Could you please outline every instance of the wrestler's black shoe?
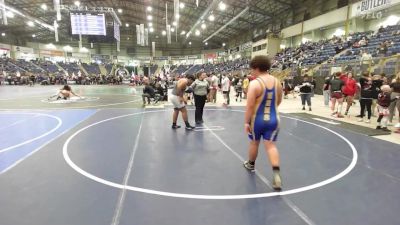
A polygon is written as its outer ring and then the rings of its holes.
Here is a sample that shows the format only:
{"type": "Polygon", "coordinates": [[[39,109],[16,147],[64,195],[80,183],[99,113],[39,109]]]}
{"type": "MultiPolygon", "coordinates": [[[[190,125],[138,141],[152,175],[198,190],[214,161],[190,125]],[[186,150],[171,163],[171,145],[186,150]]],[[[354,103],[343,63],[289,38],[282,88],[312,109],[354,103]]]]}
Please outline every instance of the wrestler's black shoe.
{"type": "Polygon", "coordinates": [[[188,126],[186,126],[185,129],[190,131],[195,129],[196,128],[190,125],[188,126]]]}
{"type": "Polygon", "coordinates": [[[250,164],[250,162],[249,161],[245,161],[243,164],[244,167],[248,170],[252,172],[256,171],[255,170],[255,164],[250,164]]]}
{"type": "Polygon", "coordinates": [[[172,125],[172,129],[178,129],[182,127],[178,125],[172,125]]]}

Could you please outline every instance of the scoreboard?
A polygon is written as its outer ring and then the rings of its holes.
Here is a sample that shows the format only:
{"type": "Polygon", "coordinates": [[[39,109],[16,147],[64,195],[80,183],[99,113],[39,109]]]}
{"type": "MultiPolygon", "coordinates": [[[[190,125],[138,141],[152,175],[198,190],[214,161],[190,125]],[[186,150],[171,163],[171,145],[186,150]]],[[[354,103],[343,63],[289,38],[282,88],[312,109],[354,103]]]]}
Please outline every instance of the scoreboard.
{"type": "Polygon", "coordinates": [[[105,15],[103,14],[94,14],[96,15],[88,14],[81,14],[83,13],[77,14],[71,13],[71,26],[72,34],[75,35],[101,35],[105,36],[106,34],[106,26],[105,15]]]}

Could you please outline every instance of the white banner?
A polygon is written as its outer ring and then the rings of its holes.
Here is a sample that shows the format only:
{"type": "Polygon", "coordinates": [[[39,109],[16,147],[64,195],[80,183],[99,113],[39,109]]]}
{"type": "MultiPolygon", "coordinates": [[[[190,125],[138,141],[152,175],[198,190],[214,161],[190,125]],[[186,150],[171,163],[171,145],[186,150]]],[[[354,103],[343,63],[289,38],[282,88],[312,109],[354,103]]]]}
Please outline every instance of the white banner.
{"type": "Polygon", "coordinates": [[[144,30],[144,24],[140,24],[140,45],[142,46],[146,45],[145,44],[144,38],[145,40],[144,35],[145,31],[144,30]]]}
{"type": "Polygon", "coordinates": [[[144,31],[144,45],[147,46],[148,46],[148,38],[149,40],[148,32],[149,34],[148,28],[145,28],[144,31]]]}
{"type": "Polygon", "coordinates": [[[355,17],[359,16],[376,11],[388,8],[395,5],[400,3],[400,0],[364,0],[353,4],[352,7],[351,17],[355,17]]]}
{"type": "MultiPolygon", "coordinates": [[[[32,48],[17,46],[12,46],[12,50],[16,52],[29,53],[33,54],[34,53],[34,49],[32,48]]],[[[1,45],[0,43],[0,47],[1,49],[1,45]]]]}
{"type": "Polygon", "coordinates": [[[152,42],[152,56],[155,57],[155,42],[152,42]]]}
{"type": "Polygon", "coordinates": [[[136,30],[137,44],[140,45],[140,25],[136,25],[136,30]]]}
{"type": "Polygon", "coordinates": [[[0,49],[3,50],[10,50],[11,49],[11,45],[5,44],[0,43],[0,49]]]}

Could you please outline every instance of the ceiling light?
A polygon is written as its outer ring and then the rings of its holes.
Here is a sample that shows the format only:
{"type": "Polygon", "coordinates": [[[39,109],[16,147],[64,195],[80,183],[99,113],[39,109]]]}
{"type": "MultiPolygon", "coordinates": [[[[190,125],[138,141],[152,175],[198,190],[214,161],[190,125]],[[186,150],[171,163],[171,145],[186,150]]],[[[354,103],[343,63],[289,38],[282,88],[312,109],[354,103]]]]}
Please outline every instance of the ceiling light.
{"type": "Polygon", "coordinates": [[[205,42],[206,47],[208,44],[208,42],[205,42]]]}
{"type": "Polygon", "coordinates": [[[10,18],[14,18],[14,13],[10,11],[7,11],[6,14],[7,17],[10,18]]]}
{"type": "Polygon", "coordinates": [[[32,34],[32,37],[35,38],[37,36],[34,34],[32,34]]]}
{"type": "Polygon", "coordinates": [[[214,21],[215,19],[214,15],[212,14],[211,14],[208,19],[211,21],[214,21]]]}
{"type": "Polygon", "coordinates": [[[221,45],[224,47],[227,45],[224,43],[221,45]]]}
{"type": "Polygon", "coordinates": [[[79,1],[75,1],[74,3],[78,8],[80,6],[80,2],[79,1]]]}
{"type": "Polygon", "coordinates": [[[221,1],[218,6],[221,11],[224,11],[226,8],[227,7],[225,3],[221,1]]]}
{"type": "Polygon", "coordinates": [[[196,36],[199,36],[200,35],[200,31],[198,30],[196,30],[195,33],[196,36]]]}
{"type": "Polygon", "coordinates": [[[32,21],[28,21],[27,24],[28,26],[33,27],[34,27],[34,23],[32,21]]]}
{"type": "Polygon", "coordinates": [[[130,26],[129,23],[126,23],[125,26],[128,27],[130,26]]]}
{"type": "Polygon", "coordinates": [[[185,35],[187,33],[184,31],[185,30],[181,31],[181,35],[185,35]]]}
{"type": "Polygon", "coordinates": [[[154,32],[154,28],[152,27],[151,26],[149,30],[151,33],[154,32]]]}
{"type": "Polygon", "coordinates": [[[206,24],[204,23],[200,25],[202,26],[201,27],[203,30],[206,29],[206,24]]]}
{"type": "Polygon", "coordinates": [[[189,42],[189,45],[192,45],[192,42],[189,42]]]}
{"type": "Polygon", "coordinates": [[[150,22],[153,18],[152,15],[148,15],[147,18],[150,22]]]}
{"type": "Polygon", "coordinates": [[[182,9],[186,6],[185,5],[182,1],[179,5],[180,9],[182,9]]]}
{"type": "Polygon", "coordinates": [[[164,29],[162,32],[163,37],[164,36],[166,35],[166,31],[164,29]]]}
{"type": "Polygon", "coordinates": [[[46,4],[42,4],[41,7],[43,10],[47,10],[47,5],[46,4]]]}
{"type": "Polygon", "coordinates": [[[175,32],[175,29],[173,28],[171,28],[171,32],[175,32]]]}
{"type": "Polygon", "coordinates": [[[152,7],[150,6],[148,6],[147,9],[148,12],[151,12],[152,11],[152,7]]]}
{"type": "Polygon", "coordinates": [[[0,33],[2,34],[0,35],[4,37],[6,34],[4,33],[0,33]]]}
{"type": "Polygon", "coordinates": [[[117,13],[122,13],[124,11],[121,9],[116,10],[119,12],[117,13]]]}
{"type": "Polygon", "coordinates": [[[178,15],[177,13],[175,16],[175,19],[179,19],[180,17],[179,13],[178,15]]]}
{"type": "Polygon", "coordinates": [[[149,22],[148,25],[150,27],[154,26],[153,25],[152,22],[149,22]]]}
{"type": "Polygon", "coordinates": [[[177,22],[175,21],[173,21],[172,25],[175,26],[177,26],[177,22]]]}

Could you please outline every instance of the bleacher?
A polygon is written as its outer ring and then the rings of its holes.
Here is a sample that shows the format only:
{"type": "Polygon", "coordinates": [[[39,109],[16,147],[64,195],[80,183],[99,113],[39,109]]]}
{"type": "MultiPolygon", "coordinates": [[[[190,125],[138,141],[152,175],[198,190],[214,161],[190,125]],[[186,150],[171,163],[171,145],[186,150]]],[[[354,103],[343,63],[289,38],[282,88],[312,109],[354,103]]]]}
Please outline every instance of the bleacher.
{"type": "Polygon", "coordinates": [[[89,64],[83,63],[82,65],[84,69],[88,72],[89,75],[97,75],[101,73],[98,64],[89,64]]]}
{"type": "Polygon", "coordinates": [[[80,69],[77,63],[66,63],[60,62],[59,65],[70,74],[74,73],[77,74],[80,70],[80,69]]]}
{"type": "Polygon", "coordinates": [[[58,72],[59,68],[53,63],[50,61],[43,61],[45,62],[37,61],[32,61],[32,63],[33,63],[41,68],[45,71],[49,73],[54,73],[58,72]]]}

